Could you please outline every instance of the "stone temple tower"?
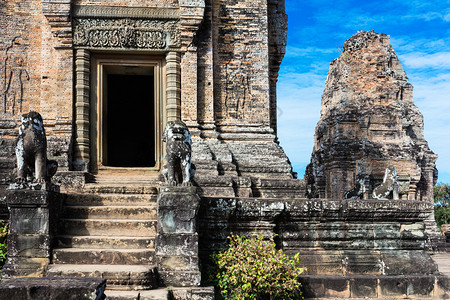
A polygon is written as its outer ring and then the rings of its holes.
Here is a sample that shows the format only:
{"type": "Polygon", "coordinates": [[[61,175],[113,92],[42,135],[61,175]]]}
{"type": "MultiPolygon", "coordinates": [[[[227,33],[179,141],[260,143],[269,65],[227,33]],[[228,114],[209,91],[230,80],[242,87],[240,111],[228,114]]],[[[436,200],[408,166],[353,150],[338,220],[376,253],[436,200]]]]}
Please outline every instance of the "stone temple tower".
{"type": "Polygon", "coordinates": [[[351,190],[358,178],[363,178],[366,186],[364,198],[370,198],[374,187],[382,181],[385,170],[388,166],[395,166],[398,174],[400,199],[432,201],[434,181],[436,155],[429,149],[423,133],[423,117],[413,102],[413,86],[408,82],[408,78],[391,45],[388,35],[371,31],[359,31],[345,42],[341,55],[331,63],[322,98],[321,115],[315,131],[315,142],[310,164],[305,175],[309,185],[310,197],[342,198],[346,191],[351,190]]]}

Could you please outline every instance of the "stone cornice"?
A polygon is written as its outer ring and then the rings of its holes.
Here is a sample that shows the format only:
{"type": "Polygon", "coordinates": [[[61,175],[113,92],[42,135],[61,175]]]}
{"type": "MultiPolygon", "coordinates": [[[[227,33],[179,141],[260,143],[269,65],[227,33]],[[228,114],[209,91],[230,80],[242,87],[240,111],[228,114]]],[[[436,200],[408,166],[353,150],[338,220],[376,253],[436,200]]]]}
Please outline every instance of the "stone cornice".
{"type": "Polygon", "coordinates": [[[76,18],[117,18],[140,19],[180,19],[180,14],[179,9],[175,8],[156,8],[134,7],[122,7],[100,6],[73,6],[73,16],[76,18]]]}
{"type": "Polygon", "coordinates": [[[181,25],[181,37],[182,47],[187,50],[188,49],[195,50],[195,47],[192,47],[194,38],[204,18],[205,2],[204,0],[179,0],[180,7],[181,25]]]}
{"type": "Polygon", "coordinates": [[[41,0],[42,6],[42,11],[44,15],[47,19],[51,28],[52,33],[56,40],[55,48],[66,49],[72,47],[72,33],[71,18],[70,14],[71,10],[71,0],[41,0]]]}

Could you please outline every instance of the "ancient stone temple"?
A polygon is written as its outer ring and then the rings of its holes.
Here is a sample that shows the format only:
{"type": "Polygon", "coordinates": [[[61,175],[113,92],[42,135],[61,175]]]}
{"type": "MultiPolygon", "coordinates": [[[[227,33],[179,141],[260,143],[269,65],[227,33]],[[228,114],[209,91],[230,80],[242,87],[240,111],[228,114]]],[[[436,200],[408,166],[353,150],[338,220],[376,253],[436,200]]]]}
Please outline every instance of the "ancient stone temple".
{"type": "Polygon", "coordinates": [[[400,199],[432,201],[435,176],[435,163],[437,156],[429,148],[423,133],[423,117],[413,102],[413,89],[390,43],[388,35],[376,33],[372,31],[360,31],[344,43],[341,55],[330,64],[330,68],[322,97],[321,116],[315,131],[315,145],[305,178],[308,180],[310,197],[341,198],[362,179],[365,186],[361,198],[367,199],[372,198],[374,188],[382,182],[387,167],[394,166],[397,172],[400,199]]]}
{"type": "MultiPolygon", "coordinates": [[[[302,279],[306,297],[404,297],[414,295],[421,297],[445,296],[450,285],[448,278],[440,274],[429,255],[425,251],[425,221],[432,215],[433,207],[429,201],[416,201],[427,197],[435,159],[422,137],[419,114],[409,101],[410,88],[396,58],[382,65],[387,41],[384,36],[369,71],[380,66],[380,76],[393,86],[404,79],[397,96],[389,94],[379,109],[405,112],[401,117],[394,113],[390,123],[374,117],[362,125],[356,121],[344,123],[356,134],[366,128],[398,141],[405,126],[413,148],[383,147],[369,160],[355,154],[347,189],[352,189],[356,170],[364,170],[377,186],[382,182],[385,170],[392,166],[392,179],[399,173],[399,199],[359,199],[326,192],[319,184],[324,177],[309,177],[322,199],[305,199],[306,181],[295,178],[289,161],[276,139],[276,84],[279,67],[285,51],[287,23],[283,0],[9,0],[0,2],[0,101],[0,195],[4,212],[9,211],[8,260],[2,271],[4,279],[26,276],[45,277],[32,280],[34,285],[43,283],[48,276],[54,289],[60,278],[85,277],[88,287],[103,290],[106,281],[106,295],[111,299],[214,299],[213,287],[202,286],[202,277],[211,253],[225,247],[229,233],[250,235],[260,233],[267,237],[277,235],[276,243],[289,254],[302,253],[302,265],[309,270],[302,279]],[[19,147],[26,113],[44,122],[35,125],[46,134],[46,166],[51,172],[23,169],[19,147]],[[409,159],[418,146],[422,150],[418,166],[409,159]],[[381,156],[396,150],[396,155],[381,156]]],[[[346,45],[348,59],[360,52],[346,45]]],[[[335,165],[348,163],[337,155],[335,165]]],[[[358,48],[373,40],[362,38],[358,48]]],[[[348,73],[349,80],[360,82],[354,74],[348,73]]],[[[377,145],[370,138],[366,147],[377,145]]]]}

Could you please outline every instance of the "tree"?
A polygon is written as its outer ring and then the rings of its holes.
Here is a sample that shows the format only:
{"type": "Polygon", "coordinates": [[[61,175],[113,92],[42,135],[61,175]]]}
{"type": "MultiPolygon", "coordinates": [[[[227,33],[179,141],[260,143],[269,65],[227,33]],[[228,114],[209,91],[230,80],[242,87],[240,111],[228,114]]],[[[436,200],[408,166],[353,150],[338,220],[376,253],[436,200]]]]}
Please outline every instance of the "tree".
{"type": "Polygon", "coordinates": [[[450,184],[438,183],[434,188],[435,217],[436,222],[439,227],[443,224],[450,224],[450,184]]]}

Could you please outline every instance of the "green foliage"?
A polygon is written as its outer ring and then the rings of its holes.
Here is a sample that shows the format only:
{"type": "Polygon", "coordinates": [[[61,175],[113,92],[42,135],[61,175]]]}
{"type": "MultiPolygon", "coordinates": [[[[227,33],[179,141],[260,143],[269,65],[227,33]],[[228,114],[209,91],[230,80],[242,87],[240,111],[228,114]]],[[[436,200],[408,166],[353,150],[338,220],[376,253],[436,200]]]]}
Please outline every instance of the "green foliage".
{"type": "Polygon", "coordinates": [[[297,267],[299,260],[299,255],[297,254],[292,258],[286,255],[280,250],[276,250],[274,240],[264,241],[262,236],[246,238],[236,235],[229,236],[229,248],[212,256],[219,269],[217,277],[217,281],[221,294],[225,299],[234,300],[261,299],[281,299],[285,300],[301,298],[301,285],[297,278],[307,269],[297,267]]]}
{"type": "Polygon", "coordinates": [[[434,210],[435,212],[435,219],[437,224],[439,228],[444,224],[450,224],[450,207],[445,207],[435,206],[434,210]]]}
{"type": "Polygon", "coordinates": [[[442,183],[438,183],[434,188],[434,201],[436,205],[443,206],[449,206],[450,202],[450,185],[442,183]]]}
{"type": "Polygon", "coordinates": [[[438,183],[434,188],[435,217],[437,225],[440,227],[443,224],[450,224],[450,185],[441,183],[438,183]]]}
{"type": "Polygon", "coordinates": [[[0,222],[0,268],[2,267],[6,259],[7,251],[7,239],[8,227],[8,223],[6,222],[0,222]]]}

